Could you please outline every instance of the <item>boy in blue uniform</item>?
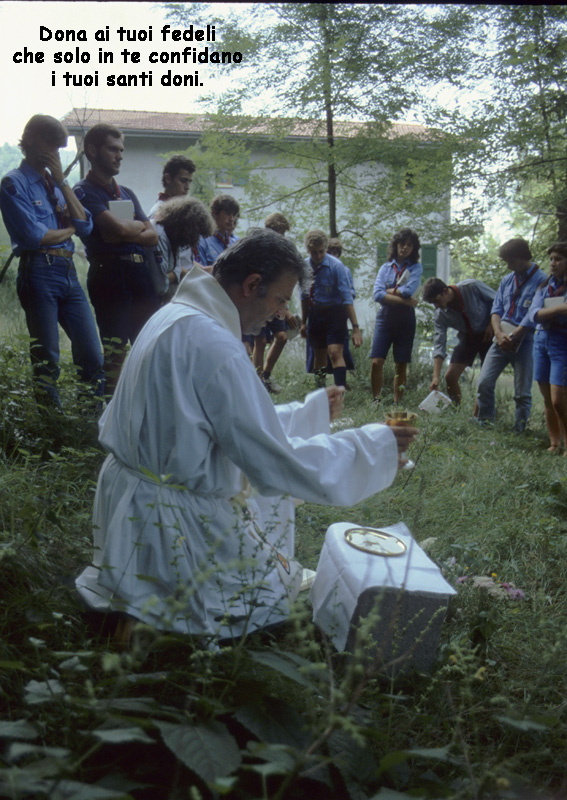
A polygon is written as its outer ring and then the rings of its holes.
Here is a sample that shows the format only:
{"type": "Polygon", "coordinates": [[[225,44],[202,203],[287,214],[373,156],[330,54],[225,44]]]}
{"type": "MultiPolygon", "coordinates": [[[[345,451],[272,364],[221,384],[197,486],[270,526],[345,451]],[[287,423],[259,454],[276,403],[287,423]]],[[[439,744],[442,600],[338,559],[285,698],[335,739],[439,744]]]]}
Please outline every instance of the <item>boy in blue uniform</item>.
{"type": "Polygon", "coordinates": [[[484,360],[478,383],[478,422],[486,421],[493,422],[495,414],[495,387],[497,379],[508,364],[512,365],[514,372],[515,430],[520,433],[525,430],[530,413],[532,403],[531,390],[533,375],[533,337],[534,325],[528,314],[531,303],[538,287],[548,276],[533,262],[528,242],[519,237],[506,242],[499,248],[499,256],[507,265],[511,272],[502,279],[491,309],[491,320],[494,333],[494,340],[484,360]]]}
{"type": "MultiPolygon", "coordinates": [[[[258,336],[254,337],[253,362],[257,372],[268,391],[273,394],[281,392],[282,388],[276,383],[271,380],[271,374],[288,340],[288,330],[292,329],[297,332],[298,322],[296,318],[287,308],[284,319],[275,318],[267,323],[258,336]],[[265,346],[268,342],[270,346],[266,357],[264,361],[265,346]]],[[[264,226],[285,237],[286,232],[290,230],[290,224],[284,215],[279,212],[273,212],[264,220],[264,226]]]]}
{"type": "Polygon", "coordinates": [[[80,379],[98,396],[104,391],[104,375],[102,369],[102,353],[93,317],[72,261],[74,246],[72,237],[75,233],[84,239],[92,230],[92,215],[85,210],[64,178],[59,151],[67,142],[67,131],[61,123],[51,116],[35,115],[26,124],[20,145],[25,157],[20,167],[7,174],[2,181],[0,192],[0,208],[16,255],[20,256],[17,289],[31,339],[30,354],[37,386],[43,398],[56,405],[61,405],[56,385],[59,374],[59,323],[71,340],[73,361],[78,366],[80,379]]]}
{"type": "Polygon", "coordinates": [[[493,333],[490,317],[495,291],[479,280],[467,279],[455,285],[447,286],[440,278],[430,278],[424,284],[422,294],[424,301],[433,304],[436,309],[434,320],[434,369],[429,391],[438,390],[441,371],[446,354],[447,328],[455,328],[458,332],[458,343],[451,356],[451,362],[445,376],[448,396],[458,405],[461,400],[459,378],[467,366],[472,366],[475,358],[479,354],[482,364],[490,346],[493,333]]]}
{"type": "Polygon", "coordinates": [[[311,268],[312,280],[310,290],[302,292],[302,322],[300,330],[301,335],[307,339],[314,352],[314,367],[317,383],[324,385],[326,372],[327,354],[331,362],[335,385],[344,386],[346,382],[346,365],[343,352],[344,342],[347,332],[347,319],[351,322],[353,331],[352,338],[355,348],[363,343],[353,303],[353,294],[346,269],[340,260],[327,254],[328,238],[322,230],[312,230],[305,236],[305,246],[310,256],[304,261],[311,268]]]}
{"type": "Polygon", "coordinates": [[[93,231],[84,242],[90,266],[87,285],[103,344],[107,379],[107,392],[113,393],[126,353],[127,342],[133,343],[144,324],[160,305],[160,299],[153,285],[147,262],[146,248],[157,246],[158,237],[132,190],[117,184],[114,176],[119,173],[124,149],[122,132],[110,125],[100,123],[88,130],[84,140],[84,152],[92,167],[86,177],[77,183],[74,190],[81,203],[93,214],[93,231]],[[125,201],[123,214],[108,203],[116,200],[125,201]]]}
{"type": "Polygon", "coordinates": [[[240,207],[238,203],[230,194],[216,196],[211,202],[210,207],[211,214],[215,222],[216,228],[212,236],[200,238],[197,257],[200,264],[204,266],[212,266],[220,254],[240,238],[234,234],[240,212],[240,207]]]}

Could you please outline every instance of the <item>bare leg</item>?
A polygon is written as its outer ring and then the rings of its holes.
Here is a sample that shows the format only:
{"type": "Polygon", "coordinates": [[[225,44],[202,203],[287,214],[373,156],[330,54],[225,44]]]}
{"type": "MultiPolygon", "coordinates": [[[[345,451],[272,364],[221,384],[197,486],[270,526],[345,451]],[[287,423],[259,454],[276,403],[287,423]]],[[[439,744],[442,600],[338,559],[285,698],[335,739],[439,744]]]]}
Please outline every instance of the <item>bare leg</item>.
{"type": "Polygon", "coordinates": [[[317,349],[313,348],[313,372],[315,375],[315,384],[317,388],[326,386],[327,364],[327,352],[326,348],[322,349],[317,349]]]}
{"type": "Polygon", "coordinates": [[[374,399],[378,399],[381,393],[383,384],[383,368],[385,359],[381,358],[372,358],[371,367],[371,385],[372,395],[374,399]]]}
{"type": "Polygon", "coordinates": [[[274,335],[274,339],[268,351],[263,368],[265,372],[271,373],[276,363],[284,348],[287,341],[287,335],[286,331],[279,331],[274,335]]]}
{"type": "Polygon", "coordinates": [[[313,369],[315,370],[326,369],[327,361],[327,349],[317,349],[313,348],[313,369]]]}
{"type": "Polygon", "coordinates": [[[394,392],[394,403],[398,403],[401,399],[403,395],[407,378],[407,363],[395,363],[394,392]]]}
{"type": "Polygon", "coordinates": [[[266,344],[266,340],[264,336],[256,336],[254,340],[253,359],[253,363],[255,368],[257,372],[261,375],[263,367],[264,355],[265,348],[266,344]]]}
{"type": "Polygon", "coordinates": [[[451,363],[448,368],[445,377],[448,395],[455,404],[459,405],[461,401],[462,397],[459,383],[459,379],[467,365],[460,363],[451,363]]]}
{"type": "Polygon", "coordinates": [[[343,349],[343,344],[329,344],[327,350],[330,359],[332,368],[334,369],[338,367],[345,367],[346,365],[344,358],[343,349]]]}
{"type": "Polygon", "coordinates": [[[344,357],[344,348],[342,343],[340,344],[329,344],[327,349],[333,372],[334,381],[336,385],[345,386],[346,382],[346,363],[344,357]]]}
{"type": "Polygon", "coordinates": [[[540,382],[538,385],[544,401],[544,411],[546,424],[550,440],[549,452],[553,452],[559,448],[561,444],[561,431],[558,418],[553,404],[550,384],[540,382]]]}

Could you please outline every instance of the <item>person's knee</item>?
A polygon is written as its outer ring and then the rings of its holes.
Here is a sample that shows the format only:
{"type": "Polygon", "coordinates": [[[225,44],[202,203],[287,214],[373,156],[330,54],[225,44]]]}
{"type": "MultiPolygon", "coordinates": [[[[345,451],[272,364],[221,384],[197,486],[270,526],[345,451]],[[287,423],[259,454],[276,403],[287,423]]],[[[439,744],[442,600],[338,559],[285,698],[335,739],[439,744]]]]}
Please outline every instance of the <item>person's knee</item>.
{"type": "Polygon", "coordinates": [[[458,386],[459,379],[459,375],[456,373],[448,370],[445,375],[445,379],[447,386],[458,386]]]}
{"type": "Polygon", "coordinates": [[[343,350],[342,345],[338,345],[334,344],[328,346],[328,354],[332,364],[341,360],[343,356],[343,350]]]}
{"type": "Polygon", "coordinates": [[[449,366],[446,372],[446,379],[453,381],[458,381],[465,369],[467,365],[461,364],[457,364],[453,363],[449,365],[449,366]]]}

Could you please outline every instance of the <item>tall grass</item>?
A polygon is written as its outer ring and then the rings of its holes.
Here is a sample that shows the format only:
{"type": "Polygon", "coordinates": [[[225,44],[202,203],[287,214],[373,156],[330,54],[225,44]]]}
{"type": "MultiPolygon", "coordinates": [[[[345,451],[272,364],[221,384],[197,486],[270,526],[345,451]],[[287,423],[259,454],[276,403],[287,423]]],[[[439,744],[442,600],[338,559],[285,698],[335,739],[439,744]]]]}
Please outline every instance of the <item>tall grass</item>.
{"type": "MultiPolygon", "coordinates": [[[[474,387],[465,383],[463,407],[419,418],[420,435],[410,454],[417,467],[399,475],[390,489],[348,510],[304,504],[298,508],[296,542],[300,561],[315,569],[328,525],[343,520],[383,527],[403,520],[458,591],[444,624],[436,666],[429,676],[412,673],[385,681],[362,660],[335,653],[326,638],[311,625],[309,603],[303,595],[284,629],[212,649],[201,642],[137,626],[130,650],[120,652],[82,609],[72,589],[72,579],[91,558],[90,512],[97,473],[104,456],[96,442],[94,420],[73,415],[73,371],[65,355],[63,390],[65,416],[41,417],[33,401],[25,340],[8,331],[2,338],[0,464],[0,697],[1,717],[0,796],[14,798],[314,798],[547,798],[567,797],[567,632],[566,619],[567,507],[567,459],[548,454],[541,402],[537,396],[528,432],[520,436],[512,432],[513,413],[506,375],[498,398],[499,418],[495,428],[480,429],[470,421],[474,387]]],[[[378,408],[370,402],[368,344],[356,354],[357,370],[350,378],[344,413],[357,425],[381,420],[391,401],[387,389],[378,408]]],[[[287,346],[273,376],[285,388],[279,400],[295,400],[313,388],[313,378],[304,373],[302,344],[296,342],[287,346]]],[[[404,405],[413,411],[428,392],[431,364],[415,364],[410,371],[404,405]]],[[[385,386],[392,385],[392,366],[387,363],[385,386]]]]}

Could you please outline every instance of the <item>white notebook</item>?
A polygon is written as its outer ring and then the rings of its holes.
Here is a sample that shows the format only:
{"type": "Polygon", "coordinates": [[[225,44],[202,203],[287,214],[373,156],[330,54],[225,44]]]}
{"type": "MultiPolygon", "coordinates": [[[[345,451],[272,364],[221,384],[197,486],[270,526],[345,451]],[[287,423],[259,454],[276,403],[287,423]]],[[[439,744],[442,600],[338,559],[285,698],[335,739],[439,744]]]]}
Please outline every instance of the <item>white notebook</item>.
{"type": "Polygon", "coordinates": [[[135,212],[134,209],[134,205],[132,200],[112,200],[108,201],[108,209],[112,215],[122,220],[133,220],[135,212]]]}
{"type": "Polygon", "coordinates": [[[560,296],[556,297],[549,297],[544,300],[544,308],[551,308],[559,306],[567,302],[567,296],[560,296]]]}

